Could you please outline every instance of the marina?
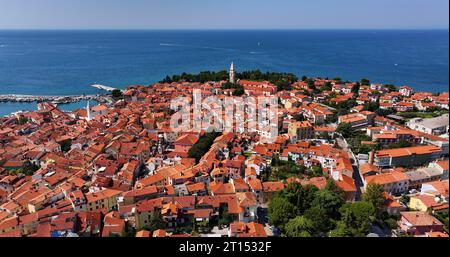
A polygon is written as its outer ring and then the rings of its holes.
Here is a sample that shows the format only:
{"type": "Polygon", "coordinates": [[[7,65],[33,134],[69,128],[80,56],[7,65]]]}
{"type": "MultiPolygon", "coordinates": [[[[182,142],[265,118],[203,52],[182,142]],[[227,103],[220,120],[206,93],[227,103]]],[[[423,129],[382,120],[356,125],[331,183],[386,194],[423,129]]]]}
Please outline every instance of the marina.
{"type": "Polygon", "coordinates": [[[105,102],[108,95],[106,94],[84,95],[60,96],[45,96],[29,95],[9,94],[0,95],[0,102],[39,102],[51,102],[55,104],[66,104],[71,103],[78,102],[82,100],[95,100],[99,102],[105,102]]]}
{"type": "MultiPolygon", "coordinates": [[[[50,102],[56,104],[67,104],[77,102],[84,100],[94,100],[98,102],[108,102],[109,94],[93,94],[71,95],[35,95],[13,94],[0,94],[0,102],[17,102],[21,103],[40,102],[50,102]]],[[[117,89],[112,87],[96,84],[92,85],[92,87],[109,92],[109,93],[117,89]]]]}

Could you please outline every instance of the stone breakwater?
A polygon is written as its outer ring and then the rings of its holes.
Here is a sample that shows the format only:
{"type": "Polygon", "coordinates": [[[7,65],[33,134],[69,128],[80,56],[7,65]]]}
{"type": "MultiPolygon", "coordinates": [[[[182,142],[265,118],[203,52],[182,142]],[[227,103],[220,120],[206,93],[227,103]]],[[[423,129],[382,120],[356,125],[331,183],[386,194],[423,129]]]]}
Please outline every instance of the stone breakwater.
{"type": "Polygon", "coordinates": [[[46,96],[28,95],[8,94],[0,95],[0,102],[51,102],[55,104],[67,104],[81,101],[82,100],[94,100],[98,102],[107,102],[110,96],[106,94],[85,95],[55,96],[46,96]]]}

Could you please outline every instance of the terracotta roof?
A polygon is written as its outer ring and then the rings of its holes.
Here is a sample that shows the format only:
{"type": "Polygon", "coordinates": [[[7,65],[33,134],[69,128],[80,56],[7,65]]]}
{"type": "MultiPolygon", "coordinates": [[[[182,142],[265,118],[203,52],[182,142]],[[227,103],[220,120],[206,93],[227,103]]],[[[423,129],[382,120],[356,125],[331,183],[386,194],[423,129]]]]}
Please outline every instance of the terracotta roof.
{"type": "Polygon", "coordinates": [[[366,177],[366,180],[367,184],[377,184],[382,185],[386,184],[397,183],[403,181],[408,181],[409,177],[403,173],[398,171],[394,171],[392,172],[374,175],[372,176],[366,177]]]}
{"type": "Polygon", "coordinates": [[[276,182],[264,182],[262,183],[263,187],[263,191],[266,192],[275,192],[283,190],[285,187],[285,186],[282,182],[278,181],[276,182]]]}
{"type": "Polygon", "coordinates": [[[96,192],[91,192],[86,194],[87,203],[94,202],[112,197],[122,194],[122,191],[110,189],[103,189],[103,190],[96,192]]]}
{"type": "Polygon", "coordinates": [[[395,149],[381,150],[376,152],[376,156],[379,157],[395,157],[410,156],[415,154],[417,155],[430,154],[440,152],[442,151],[442,149],[436,146],[431,145],[427,145],[425,146],[421,146],[402,148],[395,149]]]}
{"type": "Polygon", "coordinates": [[[429,214],[425,212],[415,211],[411,212],[402,212],[400,213],[402,217],[403,217],[410,223],[414,226],[422,226],[439,225],[443,225],[438,219],[429,214]]]}
{"type": "Polygon", "coordinates": [[[145,230],[140,230],[142,231],[138,231],[136,234],[136,237],[151,237],[151,236],[150,232],[145,230]]]}

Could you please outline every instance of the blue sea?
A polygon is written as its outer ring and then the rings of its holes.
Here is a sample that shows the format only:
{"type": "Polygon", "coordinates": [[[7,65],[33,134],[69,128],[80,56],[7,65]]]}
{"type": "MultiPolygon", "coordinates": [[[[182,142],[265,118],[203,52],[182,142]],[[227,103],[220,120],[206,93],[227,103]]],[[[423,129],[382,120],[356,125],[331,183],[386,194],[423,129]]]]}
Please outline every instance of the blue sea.
{"type": "MultiPolygon", "coordinates": [[[[142,31],[138,30],[128,31],[102,31],[86,30],[84,31],[0,31],[0,94],[68,95],[97,93],[102,92],[89,86],[95,83],[121,88],[134,84],[149,85],[162,79],[167,75],[208,70],[220,70],[227,69],[233,60],[237,70],[259,69],[263,71],[281,71],[292,72],[300,76],[340,77],[347,80],[358,80],[368,77],[372,82],[411,86],[418,90],[437,91],[448,91],[449,79],[449,30],[296,30],[274,31],[266,30],[244,31],[194,31],[142,31]]],[[[34,109],[36,104],[10,104],[0,103],[0,115],[23,109],[34,109]]]]}

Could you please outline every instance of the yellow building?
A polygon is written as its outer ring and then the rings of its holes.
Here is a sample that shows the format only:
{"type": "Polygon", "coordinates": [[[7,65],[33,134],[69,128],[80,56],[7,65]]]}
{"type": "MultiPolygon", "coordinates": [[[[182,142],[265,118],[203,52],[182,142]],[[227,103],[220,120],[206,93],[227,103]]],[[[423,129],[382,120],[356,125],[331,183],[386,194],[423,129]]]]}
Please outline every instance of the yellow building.
{"type": "Polygon", "coordinates": [[[141,229],[146,227],[146,226],[150,224],[150,221],[154,211],[159,212],[160,210],[163,206],[163,198],[156,198],[158,199],[153,199],[145,201],[140,202],[136,207],[135,212],[135,225],[137,229],[141,229]]]}
{"type": "Polygon", "coordinates": [[[86,194],[87,204],[87,210],[89,211],[106,210],[109,212],[116,209],[117,205],[117,198],[121,193],[122,195],[122,191],[115,190],[111,189],[103,189],[103,190],[86,194]]]}
{"type": "Polygon", "coordinates": [[[309,121],[301,121],[297,122],[294,122],[288,125],[288,133],[291,138],[296,139],[293,141],[298,140],[309,139],[314,137],[314,129],[312,125],[309,121]]]}
{"type": "Polygon", "coordinates": [[[434,196],[428,195],[417,195],[419,196],[414,196],[410,197],[410,201],[408,205],[409,208],[415,210],[425,212],[429,210],[429,209],[440,205],[442,204],[438,202],[434,196]]]}

